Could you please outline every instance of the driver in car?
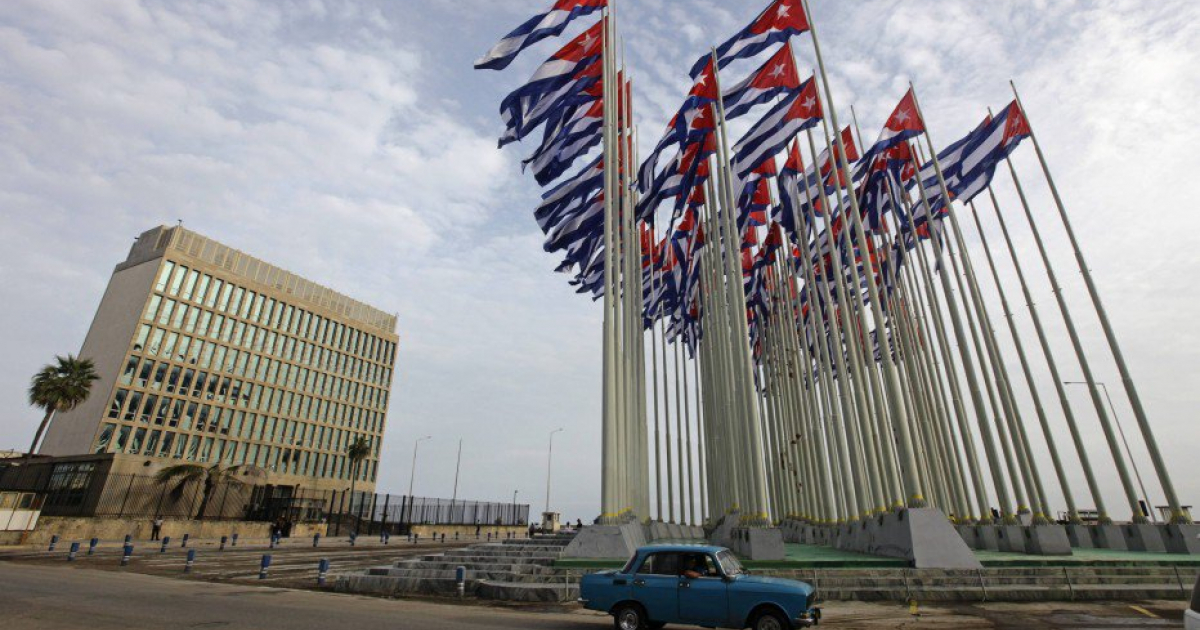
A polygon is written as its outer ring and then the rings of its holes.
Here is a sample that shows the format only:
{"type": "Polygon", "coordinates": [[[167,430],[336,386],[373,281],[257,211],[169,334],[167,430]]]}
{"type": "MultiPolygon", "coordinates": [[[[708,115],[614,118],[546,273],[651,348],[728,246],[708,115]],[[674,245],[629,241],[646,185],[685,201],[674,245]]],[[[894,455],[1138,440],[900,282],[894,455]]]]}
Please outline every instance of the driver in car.
{"type": "Polygon", "coordinates": [[[681,574],[685,577],[692,579],[708,576],[709,572],[703,555],[695,554],[690,554],[683,557],[681,574]]]}

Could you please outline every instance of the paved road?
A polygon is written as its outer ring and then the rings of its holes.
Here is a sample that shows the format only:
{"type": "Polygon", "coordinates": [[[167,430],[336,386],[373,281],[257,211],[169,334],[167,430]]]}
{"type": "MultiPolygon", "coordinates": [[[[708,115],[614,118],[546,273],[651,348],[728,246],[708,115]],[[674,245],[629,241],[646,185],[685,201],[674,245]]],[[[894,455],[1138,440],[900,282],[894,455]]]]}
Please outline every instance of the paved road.
{"type": "MultiPolygon", "coordinates": [[[[0,627],[9,630],[77,629],[98,630],[213,628],[236,630],[392,630],[425,629],[470,630],[488,628],[590,630],[611,627],[609,617],[571,608],[502,608],[477,604],[459,605],[408,600],[390,600],[308,591],[173,579],[168,577],[31,563],[0,562],[0,627]]],[[[822,628],[967,630],[980,629],[1052,629],[1095,630],[1179,628],[1183,602],[1148,602],[1138,611],[1125,604],[997,604],[923,608],[921,618],[909,617],[907,608],[890,604],[838,603],[830,606],[822,628]]]]}

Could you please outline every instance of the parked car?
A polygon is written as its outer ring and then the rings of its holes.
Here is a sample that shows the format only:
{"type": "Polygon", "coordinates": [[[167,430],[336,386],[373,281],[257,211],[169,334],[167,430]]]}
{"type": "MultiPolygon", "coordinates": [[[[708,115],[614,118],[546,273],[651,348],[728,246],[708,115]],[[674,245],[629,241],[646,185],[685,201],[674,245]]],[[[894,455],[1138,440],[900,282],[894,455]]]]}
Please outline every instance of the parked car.
{"type": "Polygon", "coordinates": [[[732,552],[724,547],[700,545],[653,545],[639,549],[622,569],[605,571],[583,576],[580,588],[580,601],[586,608],[612,614],[616,630],[644,630],[661,628],[667,623],[738,629],[750,627],[756,630],[789,630],[817,625],[821,617],[821,610],[813,606],[816,591],[809,584],[795,580],[749,575],[732,552]]]}
{"type": "Polygon", "coordinates": [[[1198,576],[1195,584],[1193,590],[1189,608],[1185,612],[1185,630],[1200,630],[1200,576],[1198,576]]]}

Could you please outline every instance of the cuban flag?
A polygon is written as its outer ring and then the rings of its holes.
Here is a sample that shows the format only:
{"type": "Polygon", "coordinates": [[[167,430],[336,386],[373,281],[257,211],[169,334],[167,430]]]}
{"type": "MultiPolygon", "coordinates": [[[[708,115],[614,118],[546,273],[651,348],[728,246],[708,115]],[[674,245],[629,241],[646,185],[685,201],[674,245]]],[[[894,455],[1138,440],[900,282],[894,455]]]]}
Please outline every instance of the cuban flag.
{"type": "Polygon", "coordinates": [[[814,80],[810,77],[801,88],[783,99],[760,120],[733,149],[732,166],[740,181],[745,181],[748,175],[763,162],[782,151],[797,133],[813,126],[821,120],[822,111],[814,80]]]}
{"type": "Polygon", "coordinates": [[[800,81],[793,57],[788,46],[783,46],[761,67],[746,79],[723,94],[723,101],[726,119],[731,120],[747,113],[755,106],[769,101],[779,95],[800,88],[800,81]]]}
{"type": "Polygon", "coordinates": [[[509,94],[501,103],[500,112],[507,131],[499,146],[522,138],[545,119],[557,103],[573,89],[582,89],[601,79],[602,68],[599,62],[602,48],[601,23],[597,23],[558,51],[538,68],[527,83],[509,94]]]}
{"type": "Polygon", "coordinates": [[[595,160],[559,185],[543,194],[543,200],[535,212],[535,218],[545,233],[579,207],[591,193],[602,188],[604,183],[604,165],[602,156],[598,156],[595,160]]]}
{"type": "Polygon", "coordinates": [[[474,63],[476,69],[485,69],[501,70],[507,67],[516,57],[524,49],[546,38],[559,36],[570,22],[576,18],[590,14],[605,7],[608,0],[558,0],[547,12],[535,16],[504,37],[489,51],[474,63]]]}
{"type": "Polygon", "coordinates": [[[639,190],[644,194],[654,180],[658,162],[663,152],[672,146],[682,145],[702,139],[716,127],[709,106],[716,101],[718,94],[712,65],[710,62],[698,77],[680,109],[671,120],[664,134],[639,169],[639,190]]]}
{"type": "MultiPolygon", "coordinates": [[[[729,40],[716,48],[718,69],[723,68],[736,59],[752,57],[776,43],[787,41],[791,36],[801,34],[809,30],[809,23],[804,11],[802,0],[774,0],[751,24],[729,40]]],[[[689,76],[696,77],[701,73],[707,60],[711,60],[711,55],[704,55],[694,65],[689,76]]]]}
{"type": "Polygon", "coordinates": [[[574,164],[576,159],[601,142],[603,123],[603,101],[597,99],[590,107],[577,109],[575,114],[553,138],[548,138],[539,150],[522,163],[526,165],[532,164],[535,179],[542,187],[557,178],[574,164]]]}
{"type": "Polygon", "coordinates": [[[563,218],[557,225],[552,226],[546,232],[544,247],[545,252],[553,252],[565,249],[571,244],[594,233],[603,227],[605,199],[603,191],[598,191],[589,201],[581,206],[581,210],[563,218]]]}
{"type": "MultiPolygon", "coordinates": [[[[887,120],[879,137],[875,143],[863,156],[863,165],[868,168],[873,164],[875,156],[904,141],[917,136],[925,130],[923,122],[918,114],[914,94],[911,87],[887,120]]],[[[861,172],[856,174],[856,179],[866,173],[861,172]]]]}
{"type": "Polygon", "coordinates": [[[979,139],[966,150],[963,156],[961,170],[965,178],[975,172],[991,167],[1006,158],[1024,138],[1030,134],[1030,128],[1018,104],[1014,101],[992,120],[983,131],[978,134],[979,139]]]}

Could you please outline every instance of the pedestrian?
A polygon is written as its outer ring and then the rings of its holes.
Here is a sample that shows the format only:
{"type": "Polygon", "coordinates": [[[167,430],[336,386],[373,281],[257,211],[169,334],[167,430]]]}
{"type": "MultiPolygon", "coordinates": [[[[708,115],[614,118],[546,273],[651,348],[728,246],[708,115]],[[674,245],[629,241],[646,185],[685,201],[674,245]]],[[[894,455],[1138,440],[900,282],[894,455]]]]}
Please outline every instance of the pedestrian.
{"type": "Polygon", "coordinates": [[[156,541],[160,540],[160,536],[163,523],[162,515],[156,515],[152,521],[152,527],[151,540],[156,541]]]}
{"type": "Polygon", "coordinates": [[[576,530],[578,531],[582,530],[583,526],[581,519],[577,518],[576,526],[576,530]]]}
{"type": "Polygon", "coordinates": [[[477,523],[476,522],[475,533],[476,538],[480,538],[479,537],[481,533],[481,525],[477,523]]]}

